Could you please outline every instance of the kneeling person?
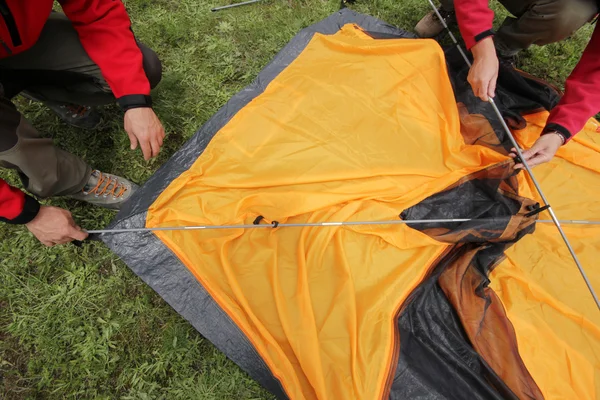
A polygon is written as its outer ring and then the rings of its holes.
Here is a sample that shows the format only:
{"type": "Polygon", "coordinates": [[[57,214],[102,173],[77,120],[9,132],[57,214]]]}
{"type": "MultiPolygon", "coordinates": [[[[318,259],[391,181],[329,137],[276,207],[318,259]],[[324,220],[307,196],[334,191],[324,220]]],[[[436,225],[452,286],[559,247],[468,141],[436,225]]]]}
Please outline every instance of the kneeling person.
{"type": "MultiPolygon", "coordinates": [[[[54,146],[51,139],[45,139],[18,111],[10,99],[20,93],[31,99],[43,102],[69,124],[86,129],[94,128],[101,121],[94,107],[117,102],[124,111],[124,126],[130,140],[132,150],[139,146],[146,160],[157,155],[163,143],[164,129],[151,107],[150,90],[161,80],[161,65],[155,53],[135,39],[125,7],[120,0],[58,0],[65,14],[52,11],[53,0],[2,0],[0,6],[0,54],[0,165],[17,170],[27,190],[38,197],[67,196],[103,207],[118,209],[138,187],[124,178],[95,170],[78,157],[54,146]]],[[[75,239],[81,240],[85,235],[74,223],[69,212],[51,207],[41,207],[35,199],[0,180],[0,221],[17,224],[26,224],[38,239],[47,245],[65,243],[75,239]]]]}

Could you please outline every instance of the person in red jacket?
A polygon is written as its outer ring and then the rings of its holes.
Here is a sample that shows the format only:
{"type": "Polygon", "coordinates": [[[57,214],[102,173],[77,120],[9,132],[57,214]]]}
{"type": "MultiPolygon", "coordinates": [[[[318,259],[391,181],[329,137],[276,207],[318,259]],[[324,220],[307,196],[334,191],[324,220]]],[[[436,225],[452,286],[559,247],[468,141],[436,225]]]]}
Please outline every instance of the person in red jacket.
{"type": "MultiPolygon", "coordinates": [[[[449,21],[456,20],[467,47],[473,54],[473,64],[469,73],[468,79],[475,94],[485,101],[494,96],[499,67],[499,59],[510,61],[520,51],[534,44],[542,45],[563,40],[585,24],[593,20],[599,10],[598,0],[499,0],[514,17],[508,17],[496,32],[492,31],[493,13],[489,7],[488,0],[444,0],[439,11],[449,21]]],[[[557,106],[552,110],[542,135],[531,148],[524,152],[524,157],[531,167],[551,160],[561,145],[565,144],[582,129],[587,121],[600,111],[600,91],[597,87],[600,83],[600,29],[597,24],[591,38],[579,62],[566,81],[564,94],[557,106]]],[[[430,12],[414,28],[421,37],[433,37],[442,31],[443,27],[434,12],[430,12]]],[[[518,163],[517,168],[524,167],[518,163]]]]}
{"type": "MultiPolygon", "coordinates": [[[[52,11],[54,0],[0,0],[0,166],[17,170],[25,188],[36,197],[66,196],[116,210],[132,195],[138,186],[125,179],[93,169],[80,158],[54,146],[52,140],[43,137],[18,111],[10,99],[20,93],[30,99],[43,102],[68,124],[83,128],[93,128],[101,121],[95,107],[117,102],[124,111],[124,126],[134,150],[139,146],[146,160],[157,155],[163,143],[164,128],[152,109],[150,90],[160,81],[162,72],[160,61],[154,52],[136,40],[132,31],[129,17],[121,0],[58,0],[64,13],[52,11]]],[[[50,245],[83,239],[86,235],[74,222],[69,211],[39,205],[34,198],[0,180],[0,221],[15,224],[24,224],[42,243],[50,245]]]]}

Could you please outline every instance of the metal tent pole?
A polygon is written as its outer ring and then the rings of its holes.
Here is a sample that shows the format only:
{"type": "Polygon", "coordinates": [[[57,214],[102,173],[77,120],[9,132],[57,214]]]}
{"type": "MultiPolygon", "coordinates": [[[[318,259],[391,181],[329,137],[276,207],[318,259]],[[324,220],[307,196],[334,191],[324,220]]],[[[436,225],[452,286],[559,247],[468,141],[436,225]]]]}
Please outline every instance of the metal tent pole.
{"type": "Polygon", "coordinates": [[[262,0],[248,0],[250,1],[246,1],[239,3],[237,3],[229,5],[212,8],[211,11],[214,12],[222,10],[251,4],[258,2],[262,0]]]}
{"type": "MultiPolygon", "coordinates": [[[[87,230],[87,234],[110,234],[163,231],[182,231],[220,229],[248,229],[296,227],[320,227],[343,226],[389,225],[402,225],[415,224],[413,225],[436,223],[440,224],[451,223],[477,221],[482,219],[423,219],[419,220],[410,220],[364,221],[330,222],[302,223],[281,223],[259,224],[219,225],[178,226],[149,228],[129,228],[115,229],[93,230],[87,230]]],[[[588,225],[600,225],[600,221],[574,220],[565,220],[561,223],[567,224],[588,225]]],[[[555,223],[551,220],[538,220],[537,223],[555,223]]]]}
{"type": "MultiPolygon", "coordinates": [[[[527,162],[523,156],[521,149],[505,121],[499,109],[492,98],[490,97],[488,101],[491,105],[499,119],[505,131],[514,147],[517,154],[530,177],[536,189],[547,208],[552,220],[557,228],[571,255],[581,274],[590,292],[593,297],[598,308],[600,311],[600,302],[579,260],[563,230],[560,223],[553,210],[542,191],[540,186],[531,169],[527,162]]],[[[455,44],[470,69],[471,63],[453,34],[449,28],[445,20],[441,15],[432,0],[428,0],[437,17],[441,22],[455,44]]]]}

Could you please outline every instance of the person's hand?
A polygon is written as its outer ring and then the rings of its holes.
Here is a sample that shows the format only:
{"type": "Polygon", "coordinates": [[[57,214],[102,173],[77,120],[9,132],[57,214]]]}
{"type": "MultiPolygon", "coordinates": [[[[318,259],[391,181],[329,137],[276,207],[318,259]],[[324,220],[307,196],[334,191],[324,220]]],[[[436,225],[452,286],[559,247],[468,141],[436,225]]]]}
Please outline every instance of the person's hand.
{"type": "Polygon", "coordinates": [[[474,59],[474,61],[468,75],[468,80],[475,95],[483,100],[487,102],[491,96],[492,99],[495,95],[496,86],[499,70],[499,63],[492,37],[486,37],[471,48],[474,59]]]}
{"type": "Polygon", "coordinates": [[[160,121],[152,109],[148,107],[128,109],[124,117],[124,127],[129,137],[131,144],[131,149],[135,150],[139,145],[142,151],[145,161],[158,155],[165,136],[164,129],[160,121]]]}
{"type": "Polygon", "coordinates": [[[74,240],[82,241],[86,239],[88,234],[79,228],[74,221],[70,212],[60,208],[48,206],[41,206],[39,212],[35,218],[25,225],[29,231],[42,243],[47,246],[51,246],[55,245],[68,243],[74,240]]]}
{"type": "MultiPolygon", "coordinates": [[[[534,167],[543,163],[550,161],[554,156],[558,150],[563,144],[563,139],[559,134],[549,133],[548,134],[542,135],[534,144],[531,148],[523,152],[523,157],[530,167],[534,167]]],[[[525,167],[521,162],[515,165],[515,169],[521,169],[525,167]]],[[[517,154],[511,153],[511,157],[515,158],[517,154]]],[[[514,148],[512,152],[517,152],[514,148]]]]}

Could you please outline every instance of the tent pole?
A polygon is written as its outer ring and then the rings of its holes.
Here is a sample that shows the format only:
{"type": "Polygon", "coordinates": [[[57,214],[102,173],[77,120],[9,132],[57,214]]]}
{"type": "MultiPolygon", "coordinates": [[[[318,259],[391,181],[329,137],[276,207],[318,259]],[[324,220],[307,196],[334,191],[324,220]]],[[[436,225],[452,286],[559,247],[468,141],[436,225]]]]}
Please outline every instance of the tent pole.
{"type": "Polygon", "coordinates": [[[251,4],[258,2],[262,0],[248,0],[250,1],[245,1],[240,3],[236,3],[229,5],[212,8],[211,11],[214,12],[222,10],[251,4]]]}
{"type": "MultiPolygon", "coordinates": [[[[281,223],[276,225],[272,224],[266,224],[212,225],[186,226],[158,227],[154,228],[129,228],[115,229],[93,230],[87,230],[87,234],[107,234],[130,233],[143,232],[166,231],[200,230],[221,229],[247,229],[283,227],[315,227],[348,226],[385,225],[413,225],[437,223],[439,224],[478,221],[482,221],[486,219],[423,219],[419,220],[400,220],[378,221],[357,221],[335,222],[297,223],[281,223]]],[[[563,220],[562,224],[591,225],[600,225],[600,221],[574,220],[563,220]]],[[[538,220],[537,223],[555,223],[551,220],[538,220]]]]}
{"type": "MultiPolygon", "coordinates": [[[[522,163],[529,175],[534,185],[542,200],[548,207],[548,211],[553,221],[568,249],[584,280],[590,292],[593,297],[598,308],[600,311],[600,302],[577,256],[572,247],[561,226],[560,222],[548,202],[539,184],[526,160],[523,156],[521,149],[505,121],[499,109],[492,98],[490,97],[488,101],[491,105],[499,119],[505,131],[513,145],[522,163]]],[[[449,28],[445,20],[441,15],[432,0],[428,0],[436,15],[441,22],[455,44],[469,68],[471,67],[471,63],[453,34],[449,28]]]]}

